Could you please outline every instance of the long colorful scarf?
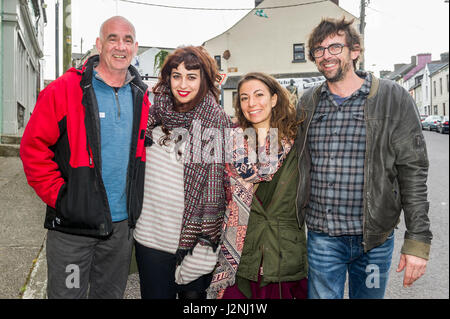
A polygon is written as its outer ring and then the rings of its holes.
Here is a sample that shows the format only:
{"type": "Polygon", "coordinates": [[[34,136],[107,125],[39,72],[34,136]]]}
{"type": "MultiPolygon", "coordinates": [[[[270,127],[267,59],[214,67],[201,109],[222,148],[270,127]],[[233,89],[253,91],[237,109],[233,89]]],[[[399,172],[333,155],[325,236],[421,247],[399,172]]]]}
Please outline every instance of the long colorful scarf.
{"type": "MultiPolygon", "coordinates": [[[[219,253],[218,265],[213,274],[213,278],[208,290],[208,298],[214,299],[221,298],[226,288],[235,284],[235,277],[243,250],[244,244],[254,191],[254,185],[263,181],[270,181],[276,172],[281,166],[293,145],[293,140],[282,139],[281,144],[281,148],[278,153],[275,161],[263,163],[249,163],[247,155],[253,151],[246,141],[244,144],[245,152],[242,152],[237,145],[233,145],[233,164],[227,164],[227,172],[230,178],[232,196],[232,200],[228,203],[224,219],[222,240],[219,253]],[[261,172],[270,172],[269,174],[261,172]]],[[[270,145],[270,138],[268,137],[266,144],[263,150],[269,153],[270,145]]],[[[241,134],[240,129],[233,130],[234,134],[241,134]]]]}
{"type": "MultiPolygon", "coordinates": [[[[224,185],[227,181],[225,173],[225,162],[223,158],[219,163],[212,163],[188,161],[184,163],[184,209],[181,233],[177,253],[177,261],[179,265],[186,254],[193,251],[194,247],[199,241],[203,244],[212,246],[215,251],[219,243],[221,226],[226,205],[224,185]]],[[[211,92],[206,95],[198,105],[188,112],[182,113],[175,111],[173,101],[169,88],[165,87],[155,94],[154,104],[150,109],[147,134],[151,139],[152,128],[161,125],[169,130],[180,128],[185,128],[191,137],[195,134],[203,134],[207,128],[219,129],[223,137],[225,129],[232,126],[230,118],[216,102],[211,92]],[[202,124],[194,130],[194,123],[202,124]]],[[[187,150],[191,152],[191,159],[202,158],[201,153],[210,142],[201,140],[201,147],[192,144],[200,141],[193,139],[188,139],[190,146],[187,150]]]]}

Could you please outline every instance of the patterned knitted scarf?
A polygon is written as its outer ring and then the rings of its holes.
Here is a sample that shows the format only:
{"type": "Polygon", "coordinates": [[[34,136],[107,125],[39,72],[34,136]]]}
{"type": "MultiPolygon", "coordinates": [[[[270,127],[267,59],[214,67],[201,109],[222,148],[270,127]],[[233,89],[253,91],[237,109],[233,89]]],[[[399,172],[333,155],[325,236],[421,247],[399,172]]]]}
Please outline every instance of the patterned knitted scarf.
{"type": "MultiPolygon", "coordinates": [[[[233,164],[227,164],[227,172],[230,176],[232,199],[228,204],[225,214],[223,229],[222,242],[220,246],[218,265],[213,274],[212,282],[207,290],[208,298],[215,299],[220,299],[227,287],[232,286],[235,282],[235,277],[239,264],[244,244],[254,191],[254,186],[263,181],[270,181],[281,166],[291,149],[293,144],[293,140],[282,139],[281,143],[281,147],[274,161],[270,161],[265,163],[249,163],[247,155],[252,152],[248,144],[244,143],[245,152],[243,152],[233,144],[233,164]]],[[[268,137],[266,144],[260,152],[265,151],[268,155],[270,148],[269,142],[273,137],[268,137]]],[[[232,134],[240,134],[236,128],[232,134]]]]}
{"type": "MultiPolygon", "coordinates": [[[[223,138],[225,128],[231,127],[232,123],[229,117],[216,102],[211,92],[206,95],[198,105],[188,112],[182,113],[174,111],[173,99],[168,87],[162,87],[159,92],[155,94],[154,104],[150,109],[148,124],[147,135],[151,138],[152,129],[159,125],[171,130],[182,128],[188,131],[186,152],[190,159],[184,162],[184,200],[185,204],[180,239],[177,254],[177,263],[180,264],[186,254],[193,251],[196,244],[200,242],[204,245],[210,245],[216,251],[220,238],[220,230],[226,205],[224,183],[226,183],[225,166],[223,155],[221,161],[212,163],[203,161],[202,156],[202,151],[210,141],[205,141],[201,139],[189,138],[195,135],[202,137],[206,129],[212,128],[219,129],[223,138]],[[202,161],[192,161],[197,158],[202,161]],[[202,124],[197,126],[193,123],[202,124]]],[[[223,139],[219,142],[223,143],[223,139]]]]}

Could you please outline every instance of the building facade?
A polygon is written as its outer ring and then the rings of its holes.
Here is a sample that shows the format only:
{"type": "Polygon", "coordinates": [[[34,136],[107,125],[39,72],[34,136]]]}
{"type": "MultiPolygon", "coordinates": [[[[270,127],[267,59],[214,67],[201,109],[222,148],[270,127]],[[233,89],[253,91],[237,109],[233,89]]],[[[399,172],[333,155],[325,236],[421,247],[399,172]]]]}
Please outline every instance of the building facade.
{"type": "Polygon", "coordinates": [[[430,81],[432,88],[431,92],[431,97],[432,113],[429,114],[438,115],[449,116],[449,67],[448,62],[430,74],[430,81]]]}
{"type": "Polygon", "coordinates": [[[1,12],[0,37],[1,41],[0,60],[0,84],[1,89],[0,102],[0,133],[7,135],[21,135],[26,124],[34,108],[39,93],[43,85],[43,33],[46,20],[45,4],[43,0],[2,0],[0,8],[1,12]]]}
{"type": "MultiPolygon", "coordinates": [[[[447,71],[448,69],[448,62],[441,62],[437,61],[437,62],[428,63],[425,67],[422,80],[422,93],[423,101],[421,106],[418,111],[426,115],[444,115],[445,107],[442,109],[438,108],[439,104],[436,104],[436,99],[440,100],[445,97],[445,91],[441,95],[437,86],[439,83],[439,79],[437,80],[432,78],[435,73],[443,68],[447,65],[447,71]]],[[[448,115],[448,101],[447,104],[447,111],[445,115],[448,115]]],[[[440,80],[445,82],[445,79],[440,80]]],[[[447,101],[448,99],[448,92],[447,94],[447,101]]],[[[445,103],[444,100],[440,102],[445,103]]]]}
{"type": "Polygon", "coordinates": [[[158,71],[155,67],[155,56],[161,51],[165,51],[171,53],[176,49],[172,48],[148,47],[147,49],[141,53],[136,55],[133,60],[132,63],[143,77],[147,80],[156,81],[158,77],[158,71]]]}
{"type": "Polygon", "coordinates": [[[422,87],[422,81],[418,81],[414,86],[410,88],[410,93],[414,99],[415,102],[420,114],[422,115],[426,115],[423,105],[423,97],[422,92],[423,94],[422,87]]]}
{"type": "Polygon", "coordinates": [[[203,44],[205,48],[216,61],[222,73],[227,75],[221,87],[222,91],[222,104],[229,115],[234,115],[232,105],[238,82],[241,76],[248,72],[259,71],[271,74],[287,87],[293,79],[298,89],[300,96],[304,89],[316,83],[324,80],[314,64],[307,57],[307,42],[312,29],[316,27],[324,17],[355,19],[354,26],[359,31],[359,21],[351,14],[338,6],[338,1],[329,1],[314,3],[307,0],[266,0],[255,2],[256,8],[251,11],[233,26],[221,34],[207,41],[203,44]],[[282,6],[282,8],[272,9],[267,8],[282,6]],[[264,8],[262,13],[259,8],[264,8]]]}
{"type": "Polygon", "coordinates": [[[417,64],[403,76],[402,86],[406,88],[404,89],[409,90],[414,84],[415,86],[415,77],[418,76],[423,75],[425,66],[432,61],[432,57],[431,53],[424,53],[422,54],[417,54],[416,58],[417,64]]]}

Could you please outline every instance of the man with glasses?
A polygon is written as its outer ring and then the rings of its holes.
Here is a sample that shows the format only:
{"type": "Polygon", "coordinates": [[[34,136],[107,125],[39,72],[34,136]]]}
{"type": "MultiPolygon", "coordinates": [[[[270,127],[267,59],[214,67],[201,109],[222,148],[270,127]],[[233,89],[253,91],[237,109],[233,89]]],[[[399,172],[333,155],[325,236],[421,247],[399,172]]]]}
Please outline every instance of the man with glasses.
{"type": "Polygon", "coordinates": [[[432,237],[428,216],[427,185],[428,160],[418,112],[413,100],[407,91],[392,81],[381,80],[369,73],[355,70],[362,49],[360,36],[352,26],[353,21],[343,20],[325,19],[314,29],[309,39],[309,58],[326,78],[324,84],[306,91],[298,105],[298,114],[306,114],[306,120],[301,123],[296,142],[299,155],[299,170],[302,177],[299,181],[297,203],[299,219],[305,219],[308,229],[308,298],[343,298],[347,272],[349,277],[349,298],[384,298],[394,243],[394,229],[398,224],[402,209],[407,229],[397,271],[404,271],[403,287],[408,287],[425,273],[432,237]]]}

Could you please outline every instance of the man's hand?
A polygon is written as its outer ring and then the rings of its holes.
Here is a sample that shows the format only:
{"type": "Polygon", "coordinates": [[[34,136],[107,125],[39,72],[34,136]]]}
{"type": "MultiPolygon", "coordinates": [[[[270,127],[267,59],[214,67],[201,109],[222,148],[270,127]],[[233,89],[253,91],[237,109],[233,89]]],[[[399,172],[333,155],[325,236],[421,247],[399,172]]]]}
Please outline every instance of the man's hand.
{"type": "Polygon", "coordinates": [[[398,267],[396,271],[399,272],[403,271],[405,269],[404,277],[403,281],[403,285],[405,288],[410,286],[425,273],[427,262],[427,260],[416,256],[410,255],[401,254],[399,263],[398,267]]]}

